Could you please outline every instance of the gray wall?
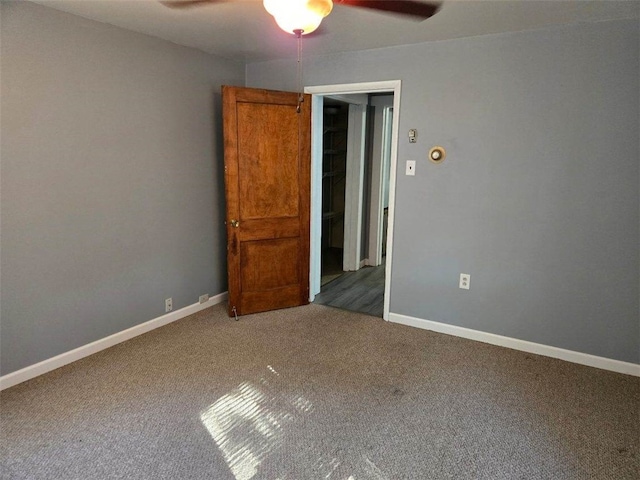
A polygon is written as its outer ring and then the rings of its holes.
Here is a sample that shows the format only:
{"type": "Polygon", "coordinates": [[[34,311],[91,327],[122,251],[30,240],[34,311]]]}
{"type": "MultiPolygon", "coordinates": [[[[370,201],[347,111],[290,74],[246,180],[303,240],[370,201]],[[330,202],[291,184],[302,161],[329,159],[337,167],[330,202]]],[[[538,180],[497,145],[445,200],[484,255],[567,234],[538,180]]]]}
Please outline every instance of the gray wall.
{"type": "MultiPolygon", "coordinates": [[[[639,104],[639,27],[637,21],[614,21],[325,56],[305,59],[305,85],[318,85],[402,79],[400,121],[399,174],[408,158],[418,160],[415,177],[398,176],[390,312],[417,317],[640,364],[639,239],[639,104]],[[447,148],[448,158],[439,166],[427,161],[427,150],[437,143],[447,148]],[[471,273],[471,290],[457,289],[459,273],[471,273]],[[410,127],[419,129],[418,144],[409,145],[405,134],[410,127]]],[[[295,63],[289,60],[248,64],[247,86],[295,90],[295,63]]]]}
{"type": "Polygon", "coordinates": [[[2,2],[1,47],[2,88],[1,92],[2,156],[1,202],[2,238],[1,261],[1,373],[8,373],[164,314],[164,298],[173,297],[174,310],[197,302],[199,294],[217,294],[226,290],[226,281],[220,92],[220,84],[244,85],[244,66],[170,43],[25,2],[2,2]]]}

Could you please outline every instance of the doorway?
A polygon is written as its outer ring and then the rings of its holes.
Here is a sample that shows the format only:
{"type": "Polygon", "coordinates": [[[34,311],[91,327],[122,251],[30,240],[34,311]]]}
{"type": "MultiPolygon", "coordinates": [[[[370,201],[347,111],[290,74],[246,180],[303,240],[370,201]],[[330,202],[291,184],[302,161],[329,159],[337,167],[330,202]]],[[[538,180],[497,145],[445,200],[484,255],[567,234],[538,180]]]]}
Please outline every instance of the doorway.
{"type": "MultiPolygon", "coordinates": [[[[360,137],[362,142],[359,153],[352,152],[345,166],[345,181],[346,185],[345,204],[343,270],[348,270],[350,275],[364,275],[359,281],[365,282],[365,290],[370,295],[383,295],[382,312],[377,314],[388,321],[390,278],[392,270],[393,218],[397,154],[400,94],[400,80],[356,84],[307,87],[304,92],[312,94],[312,148],[311,213],[310,302],[321,292],[323,248],[328,246],[327,233],[323,242],[323,224],[328,221],[323,213],[323,195],[326,201],[324,158],[325,106],[330,106],[333,101],[347,99],[352,96],[360,99],[353,104],[360,104],[361,108],[353,108],[354,118],[361,118],[361,124],[355,123],[356,127],[347,135],[353,139],[360,137]],[[379,106],[380,119],[385,118],[386,124],[380,136],[386,139],[383,146],[375,148],[387,152],[388,163],[378,165],[364,173],[369,166],[364,161],[366,112],[371,97],[387,94],[388,105],[379,106]],[[373,288],[366,288],[373,280],[380,286],[380,291],[376,294],[373,288]],[[372,182],[365,189],[365,180],[372,182]],[[353,250],[348,258],[349,244],[353,250]],[[370,267],[378,267],[375,273],[370,267]],[[352,157],[360,157],[360,162],[352,157]],[[331,96],[332,100],[324,104],[331,96]]],[[[373,120],[373,110],[369,108],[371,116],[373,120]]]]}

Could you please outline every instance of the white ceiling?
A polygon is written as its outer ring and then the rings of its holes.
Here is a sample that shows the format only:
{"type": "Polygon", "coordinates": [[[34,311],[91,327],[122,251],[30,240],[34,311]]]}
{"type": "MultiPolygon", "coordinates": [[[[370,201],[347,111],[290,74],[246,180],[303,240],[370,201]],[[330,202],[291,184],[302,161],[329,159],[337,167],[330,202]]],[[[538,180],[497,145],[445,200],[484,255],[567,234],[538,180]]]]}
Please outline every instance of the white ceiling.
{"type": "MultiPolygon", "coordinates": [[[[322,23],[320,35],[304,37],[303,48],[305,55],[334,53],[489,34],[520,31],[555,25],[629,18],[640,19],[640,2],[636,0],[625,1],[607,0],[444,0],[442,7],[436,15],[426,21],[418,22],[402,17],[382,14],[364,9],[351,8],[336,5],[333,11],[322,23]]],[[[178,44],[196,48],[212,54],[247,62],[296,56],[295,38],[279,30],[271,17],[263,8],[261,0],[231,0],[227,3],[215,4],[180,10],[170,9],[162,5],[156,0],[31,0],[37,3],[84,17],[168,40],[178,44]]]]}

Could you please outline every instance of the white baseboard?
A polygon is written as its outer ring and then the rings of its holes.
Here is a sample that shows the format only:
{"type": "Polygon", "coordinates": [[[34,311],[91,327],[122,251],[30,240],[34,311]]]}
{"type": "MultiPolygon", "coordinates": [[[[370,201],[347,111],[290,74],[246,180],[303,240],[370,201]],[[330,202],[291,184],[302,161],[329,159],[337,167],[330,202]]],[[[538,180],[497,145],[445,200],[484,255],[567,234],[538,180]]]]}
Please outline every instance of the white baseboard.
{"type": "Polygon", "coordinates": [[[120,343],[183,318],[214,305],[224,302],[227,298],[227,292],[210,297],[205,303],[196,303],[169,313],[88,344],[0,377],[0,391],[36,377],[120,343]]]}
{"type": "Polygon", "coordinates": [[[401,324],[482,342],[549,357],[597,368],[640,377],[640,365],[560,348],[512,338],[447,324],[394,313],[389,313],[389,321],[401,324]]]}

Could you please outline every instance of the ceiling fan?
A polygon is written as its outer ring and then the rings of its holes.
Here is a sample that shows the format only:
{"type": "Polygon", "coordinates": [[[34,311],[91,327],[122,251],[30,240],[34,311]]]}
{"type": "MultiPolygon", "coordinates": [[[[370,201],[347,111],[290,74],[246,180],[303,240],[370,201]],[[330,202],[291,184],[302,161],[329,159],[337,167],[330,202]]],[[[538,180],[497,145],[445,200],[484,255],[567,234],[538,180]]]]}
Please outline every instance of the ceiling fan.
{"type": "MultiPolygon", "coordinates": [[[[397,14],[417,20],[424,20],[434,15],[439,9],[442,1],[391,0],[263,0],[264,7],[275,19],[281,29],[297,36],[309,34],[316,30],[324,17],[331,13],[334,4],[350,7],[365,8],[391,14],[397,14]]],[[[171,8],[187,8],[211,4],[226,3],[234,0],[159,0],[164,5],[171,8]]]]}

